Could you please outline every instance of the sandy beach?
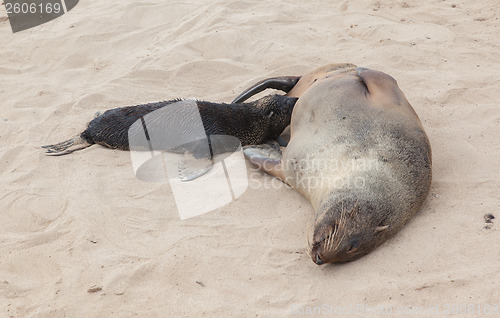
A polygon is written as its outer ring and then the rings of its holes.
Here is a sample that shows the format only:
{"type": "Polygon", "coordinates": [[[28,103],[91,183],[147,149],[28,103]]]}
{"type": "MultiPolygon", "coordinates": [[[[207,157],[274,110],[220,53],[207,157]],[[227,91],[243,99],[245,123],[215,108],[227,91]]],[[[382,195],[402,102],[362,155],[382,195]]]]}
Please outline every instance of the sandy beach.
{"type": "MultiPolygon", "coordinates": [[[[207,0],[181,2],[113,0],[109,1],[80,1],[74,9],[49,23],[13,34],[3,4],[0,8],[0,98],[0,317],[277,317],[316,316],[339,317],[500,317],[500,46],[500,5],[497,0],[473,1],[430,0],[422,1],[271,1],[207,0]],[[46,156],[41,146],[62,141],[82,132],[97,111],[176,98],[188,98],[227,103],[248,86],[266,77],[304,74],[323,64],[346,62],[386,72],[394,77],[419,116],[431,142],[433,154],[433,184],[425,205],[400,233],[367,256],[343,265],[316,266],[307,253],[307,225],[314,213],[310,202],[288,187],[250,187],[235,200],[208,213],[181,221],[171,187],[167,182],[146,182],[135,177],[129,152],[95,146],[61,157],[46,156]],[[490,213],[496,217],[488,224],[483,216],[490,213]]],[[[259,173],[260,184],[271,184],[271,177],[259,173]]]]}

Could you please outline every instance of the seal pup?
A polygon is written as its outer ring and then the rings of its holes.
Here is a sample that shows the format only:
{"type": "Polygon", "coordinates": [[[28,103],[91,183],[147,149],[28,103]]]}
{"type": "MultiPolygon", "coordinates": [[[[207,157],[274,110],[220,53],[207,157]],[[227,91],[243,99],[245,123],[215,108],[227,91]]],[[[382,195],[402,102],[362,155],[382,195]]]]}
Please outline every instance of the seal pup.
{"type": "MultiPolygon", "coordinates": [[[[351,64],[331,64],[318,69],[302,77],[286,95],[299,98],[293,110],[290,128],[292,138],[282,154],[275,150],[264,146],[246,148],[243,153],[262,170],[278,178],[296,189],[310,201],[315,211],[315,219],[312,234],[312,241],[309,245],[311,258],[317,264],[345,262],[354,260],[368,253],[398,232],[403,226],[418,210],[428,194],[432,177],[430,144],[419,118],[392,77],[382,72],[357,67],[351,64]]],[[[250,87],[240,101],[253,95],[250,87]]]]}
{"type": "MultiPolygon", "coordinates": [[[[270,139],[276,138],[290,122],[292,110],[297,99],[279,95],[270,95],[250,103],[214,103],[202,101],[195,101],[197,105],[207,135],[227,135],[236,137],[241,141],[242,145],[259,144],[270,139]]],[[[97,144],[114,149],[129,150],[128,130],[137,120],[154,111],[181,100],[173,100],[112,109],[108,110],[94,118],[83,132],[68,140],[52,145],[41,146],[46,149],[46,154],[55,156],[64,155],[97,144]]],[[[186,125],[190,124],[191,118],[185,118],[186,125]]]]}
{"type": "MultiPolygon", "coordinates": [[[[183,153],[187,152],[193,155],[195,160],[191,162],[194,170],[189,167],[180,168],[180,178],[184,181],[191,180],[203,174],[211,168],[213,155],[236,150],[240,145],[260,144],[277,137],[289,125],[293,108],[297,98],[278,95],[270,95],[249,103],[214,103],[202,101],[195,101],[197,108],[195,116],[200,117],[209,143],[194,140],[190,143],[177,148],[170,148],[166,145],[155,143],[157,149],[140,149],[144,150],[162,150],[177,153],[183,153]],[[217,147],[212,147],[210,136],[220,137],[211,139],[217,142],[217,147]],[[221,138],[221,136],[229,136],[234,138],[221,138]],[[236,146],[234,140],[239,141],[236,146]],[[214,148],[217,152],[213,153],[214,148]]],[[[129,129],[138,121],[143,119],[145,115],[183,101],[179,100],[170,100],[161,102],[111,109],[93,119],[82,133],[68,140],[52,145],[41,146],[46,149],[46,155],[64,155],[97,144],[114,149],[129,150],[129,129]]],[[[186,127],[187,132],[197,118],[184,117],[172,119],[159,116],[154,121],[156,128],[166,131],[186,127]],[[172,121],[179,121],[183,122],[173,125],[172,121]]],[[[292,88],[294,84],[289,84],[288,89],[292,88]]],[[[281,86],[285,91],[287,87],[281,86]]]]}

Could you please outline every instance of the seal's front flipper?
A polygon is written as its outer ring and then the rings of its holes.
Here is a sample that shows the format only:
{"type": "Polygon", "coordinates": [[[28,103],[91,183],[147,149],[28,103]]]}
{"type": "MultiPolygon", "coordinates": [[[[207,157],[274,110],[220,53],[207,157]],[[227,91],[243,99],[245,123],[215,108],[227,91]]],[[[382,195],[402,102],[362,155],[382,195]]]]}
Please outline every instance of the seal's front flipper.
{"type": "Polygon", "coordinates": [[[268,144],[263,144],[261,145],[245,147],[244,151],[244,155],[255,165],[261,170],[277,178],[283,182],[286,183],[281,162],[282,155],[280,151],[275,148],[275,146],[268,144]]]}
{"type": "Polygon", "coordinates": [[[196,140],[167,151],[167,152],[180,153],[183,155],[178,165],[178,176],[181,181],[191,181],[207,173],[213,167],[213,156],[210,144],[209,139],[205,138],[204,139],[196,140]]]}
{"type": "Polygon", "coordinates": [[[46,155],[57,156],[68,154],[78,150],[86,148],[92,145],[92,144],[88,142],[80,136],[76,136],[70,139],[53,145],[46,145],[41,147],[46,149],[46,155]]]}
{"type": "Polygon", "coordinates": [[[212,159],[204,158],[196,158],[188,154],[179,162],[178,167],[179,177],[181,181],[190,181],[195,179],[203,175],[209,171],[213,167],[213,163],[212,159]]]}
{"type": "Polygon", "coordinates": [[[280,77],[269,78],[261,81],[248,88],[235,98],[231,103],[239,103],[243,102],[254,95],[259,93],[269,88],[283,91],[287,93],[296,85],[300,78],[300,76],[284,76],[280,77]]]}

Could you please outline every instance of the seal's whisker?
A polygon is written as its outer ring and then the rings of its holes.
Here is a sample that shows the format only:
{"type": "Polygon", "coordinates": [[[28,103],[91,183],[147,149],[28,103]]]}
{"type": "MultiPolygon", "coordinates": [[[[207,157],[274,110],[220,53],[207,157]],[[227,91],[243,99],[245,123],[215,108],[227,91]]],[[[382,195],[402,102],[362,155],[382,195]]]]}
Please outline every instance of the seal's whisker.
{"type": "Polygon", "coordinates": [[[331,231],[328,236],[328,240],[326,245],[328,250],[329,249],[331,248],[331,245],[333,241],[333,234],[331,231]]]}
{"type": "Polygon", "coordinates": [[[342,200],[340,216],[337,227],[335,232],[336,236],[340,236],[341,237],[336,237],[336,244],[334,248],[333,247],[334,250],[338,249],[341,245],[343,240],[344,239],[346,234],[345,227],[347,223],[347,213],[345,208],[344,207],[343,201],[342,200]]]}

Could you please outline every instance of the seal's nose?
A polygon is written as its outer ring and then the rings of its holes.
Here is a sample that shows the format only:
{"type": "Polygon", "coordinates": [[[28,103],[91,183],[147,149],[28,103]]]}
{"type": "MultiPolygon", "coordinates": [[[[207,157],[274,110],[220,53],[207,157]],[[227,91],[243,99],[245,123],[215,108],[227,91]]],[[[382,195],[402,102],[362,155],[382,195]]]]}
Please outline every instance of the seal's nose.
{"type": "Polygon", "coordinates": [[[318,265],[321,265],[325,263],[320,257],[318,253],[316,253],[315,263],[318,265]]]}

